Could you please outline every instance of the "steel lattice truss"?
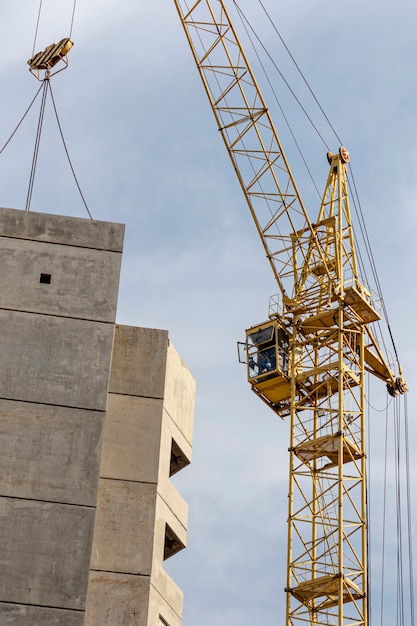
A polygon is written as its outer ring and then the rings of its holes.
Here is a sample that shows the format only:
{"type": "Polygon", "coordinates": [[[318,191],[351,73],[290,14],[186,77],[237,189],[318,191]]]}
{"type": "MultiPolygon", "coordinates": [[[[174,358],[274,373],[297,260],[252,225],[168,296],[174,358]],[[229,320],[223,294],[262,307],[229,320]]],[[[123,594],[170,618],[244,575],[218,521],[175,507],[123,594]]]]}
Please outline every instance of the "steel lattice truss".
{"type": "Polygon", "coordinates": [[[349,155],[343,147],[337,155],[328,154],[330,171],[316,221],[311,221],[304,207],[267,108],[222,0],[199,0],[190,7],[186,0],[174,0],[218,126],[281,292],[281,307],[269,316],[269,320],[248,330],[244,348],[249,380],[254,392],[280,416],[290,418],[290,480],[289,501],[286,626],[312,625],[367,626],[366,532],[366,496],[364,422],[365,372],[369,371],[389,384],[396,394],[396,380],[369,327],[380,318],[371,295],[358,275],[348,195],[346,172],[349,155]]]}
{"type": "Polygon", "coordinates": [[[340,626],[367,624],[366,537],[366,489],[364,431],[365,324],[363,310],[370,316],[373,310],[361,287],[357,273],[346,181],[346,154],[337,156],[329,155],[330,171],[317,221],[302,236],[307,251],[304,255],[305,264],[296,275],[301,277],[295,289],[294,308],[287,313],[292,333],[292,377],[289,410],[291,418],[289,531],[287,593],[287,623],[295,626],[304,623],[322,625],[331,624],[335,618],[340,626]],[[348,306],[349,294],[357,299],[348,306]]]}
{"type": "Polygon", "coordinates": [[[220,131],[249,206],[253,218],[263,243],[275,277],[283,292],[291,294],[294,286],[293,273],[293,237],[295,232],[309,224],[309,219],[287,162],[267,107],[226,10],[222,2],[206,0],[194,3],[191,9],[185,0],[176,0],[175,2],[220,131]]]}

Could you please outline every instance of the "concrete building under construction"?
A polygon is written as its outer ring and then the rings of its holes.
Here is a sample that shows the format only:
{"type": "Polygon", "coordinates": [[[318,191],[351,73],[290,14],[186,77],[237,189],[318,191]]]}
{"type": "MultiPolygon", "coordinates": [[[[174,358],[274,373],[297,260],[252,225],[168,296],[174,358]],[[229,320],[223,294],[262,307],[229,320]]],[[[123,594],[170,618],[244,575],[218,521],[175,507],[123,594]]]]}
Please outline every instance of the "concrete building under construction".
{"type": "Polygon", "coordinates": [[[0,250],[2,270],[0,274],[0,483],[0,625],[30,626],[182,626],[182,592],[164,570],[163,561],[185,547],[187,540],[187,505],[169,479],[191,461],[195,381],[168,338],[167,331],[117,325],[115,321],[124,229],[123,225],[9,209],[0,209],[0,250]]]}

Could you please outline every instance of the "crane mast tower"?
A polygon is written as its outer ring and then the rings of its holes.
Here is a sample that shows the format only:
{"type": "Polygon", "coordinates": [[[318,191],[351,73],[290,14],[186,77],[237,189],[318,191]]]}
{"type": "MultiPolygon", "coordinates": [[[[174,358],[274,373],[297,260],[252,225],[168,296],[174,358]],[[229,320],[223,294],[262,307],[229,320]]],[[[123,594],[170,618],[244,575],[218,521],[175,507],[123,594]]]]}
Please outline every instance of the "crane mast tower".
{"type": "Polygon", "coordinates": [[[372,331],[372,325],[380,319],[375,300],[359,275],[349,203],[347,179],[348,151],[342,146],[337,154],[328,153],[329,174],[317,216],[313,221],[304,206],[269,112],[234,28],[223,0],[196,0],[189,9],[187,0],[174,0],[218,126],[279,288],[279,297],[274,297],[267,321],[247,329],[245,342],[240,345],[241,360],[245,361],[251,389],[278,415],[290,420],[288,538],[286,596],[286,626],[315,625],[368,626],[368,617],[365,422],[365,374],[369,372],[386,382],[391,396],[407,390],[401,375],[394,374],[372,331]]]}

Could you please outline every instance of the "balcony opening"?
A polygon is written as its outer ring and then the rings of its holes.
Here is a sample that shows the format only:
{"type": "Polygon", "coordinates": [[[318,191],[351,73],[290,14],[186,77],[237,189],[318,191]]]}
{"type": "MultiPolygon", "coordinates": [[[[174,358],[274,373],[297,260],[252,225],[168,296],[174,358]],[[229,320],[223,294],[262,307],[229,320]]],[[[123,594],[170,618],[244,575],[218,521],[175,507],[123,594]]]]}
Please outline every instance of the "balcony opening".
{"type": "Polygon", "coordinates": [[[181,470],[185,467],[190,464],[190,461],[183,452],[173,438],[172,440],[171,452],[170,465],[170,477],[181,470]]]}
{"type": "Polygon", "coordinates": [[[165,529],[164,555],[164,560],[169,558],[181,550],[185,548],[185,546],[170,527],[167,523],[165,529]]]}

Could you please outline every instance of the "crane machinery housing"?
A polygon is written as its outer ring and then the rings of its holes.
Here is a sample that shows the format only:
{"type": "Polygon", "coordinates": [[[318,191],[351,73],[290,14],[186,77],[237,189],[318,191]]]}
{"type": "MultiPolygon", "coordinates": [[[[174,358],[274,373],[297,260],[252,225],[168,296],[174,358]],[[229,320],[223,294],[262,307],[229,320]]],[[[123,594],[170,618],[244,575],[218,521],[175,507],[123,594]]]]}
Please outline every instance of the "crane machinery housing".
{"type": "Polygon", "coordinates": [[[223,0],[196,0],[189,9],[187,0],[174,0],[218,126],[279,288],[279,296],[272,298],[268,320],[247,329],[245,342],[240,344],[240,359],[246,363],[248,380],[252,389],[277,415],[290,420],[288,538],[286,596],[286,626],[315,625],[368,626],[367,538],[365,428],[365,375],[369,372],[386,383],[389,393],[393,396],[407,392],[400,368],[396,376],[376,338],[372,325],[380,319],[377,304],[359,272],[349,203],[347,175],[349,152],[342,146],[336,154],[328,152],[329,173],[318,212],[312,217],[304,206],[267,107],[223,0]]]}

